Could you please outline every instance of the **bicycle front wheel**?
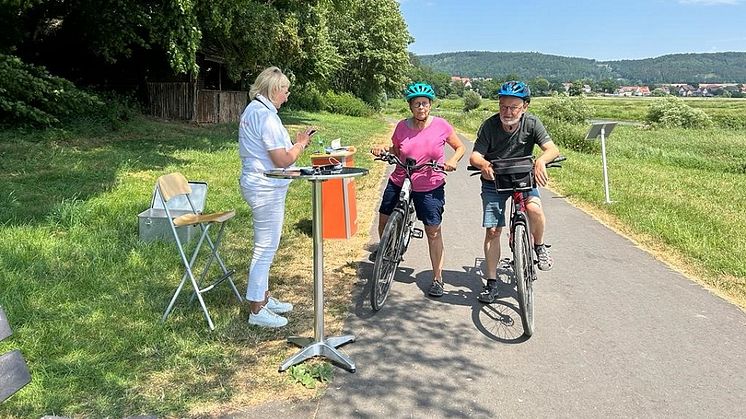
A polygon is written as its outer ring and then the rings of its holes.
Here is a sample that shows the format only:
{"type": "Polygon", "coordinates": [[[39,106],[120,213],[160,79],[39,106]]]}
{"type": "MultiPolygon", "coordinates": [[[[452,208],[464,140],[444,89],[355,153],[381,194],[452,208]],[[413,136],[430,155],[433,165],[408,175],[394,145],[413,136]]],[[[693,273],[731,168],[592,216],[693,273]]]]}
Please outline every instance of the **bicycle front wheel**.
{"type": "Polygon", "coordinates": [[[380,241],[373,269],[372,284],[370,296],[372,309],[377,312],[383,305],[389,293],[393,278],[398,268],[400,260],[399,237],[403,226],[404,220],[403,214],[398,211],[394,211],[389,218],[384,228],[380,241]]]}
{"type": "Polygon", "coordinates": [[[523,324],[524,332],[525,336],[531,336],[534,331],[534,317],[533,308],[534,302],[532,285],[533,283],[533,262],[530,254],[531,250],[530,242],[526,226],[522,224],[516,224],[514,231],[514,246],[513,251],[515,276],[517,285],[517,289],[521,319],[523,324]]]}

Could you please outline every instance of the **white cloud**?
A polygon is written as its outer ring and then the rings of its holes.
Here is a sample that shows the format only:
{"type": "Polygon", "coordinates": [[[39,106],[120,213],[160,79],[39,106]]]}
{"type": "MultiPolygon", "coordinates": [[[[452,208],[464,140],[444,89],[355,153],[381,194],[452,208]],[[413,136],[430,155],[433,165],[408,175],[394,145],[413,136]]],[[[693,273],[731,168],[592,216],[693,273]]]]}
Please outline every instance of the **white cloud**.
{"type": "Polygon", "coordinates": [[[703,5],[707,6],[712,5],[738,5],[744,2],[744,0],[679,0],[679,3],[684,4],[703,5]]]}

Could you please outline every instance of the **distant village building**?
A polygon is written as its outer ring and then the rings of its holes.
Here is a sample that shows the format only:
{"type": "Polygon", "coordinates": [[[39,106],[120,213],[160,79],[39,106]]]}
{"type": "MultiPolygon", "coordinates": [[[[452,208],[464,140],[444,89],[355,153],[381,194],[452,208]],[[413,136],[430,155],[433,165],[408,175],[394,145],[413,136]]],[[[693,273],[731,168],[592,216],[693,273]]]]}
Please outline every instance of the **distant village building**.
{"type": "Polygon", "coordinates": [[[464,83],[463,84],[465,88],[472,88],[472,79],[468,77],[452,76],[451,77],[451,83],[458,82],[464,83]]]}
{"type": "Polygon", "coordinates": [[[711,83],[707,84],[703,83],[692,93],[692,96],[709,97],[716,95],[720,95],[727,90],[731,92],[734,92],[739,90],[738,84],[734,83],[711,83]]]}
{"type": "Polygon", "coordinates": [[[679,96],[688,97],[693,95],[693,94],[696,90],[693,86],[686,84],[679,86],[678,93],[679,96]]]}
{"type": "Polygon", "coordinates": [[[646,86],[621,86],[614,92],[618,96],[650,96],[651,93],[649,88],[646,86]]]}

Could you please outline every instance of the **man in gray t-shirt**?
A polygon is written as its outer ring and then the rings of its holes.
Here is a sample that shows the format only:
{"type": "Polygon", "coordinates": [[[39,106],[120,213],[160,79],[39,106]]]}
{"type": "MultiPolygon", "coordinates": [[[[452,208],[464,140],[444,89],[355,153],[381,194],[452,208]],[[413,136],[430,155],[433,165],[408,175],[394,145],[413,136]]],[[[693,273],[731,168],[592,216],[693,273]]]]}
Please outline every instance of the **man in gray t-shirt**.
{"type": "MultiPolygon", "coordinates": [[[[532,155],[534,146],[538,145],[543,152],[535,159],[534,174],[538,186],[545,186],[548,179],[546,165],[559,155],[559,151],[541,122],[536,116],[526,113],[530,99],[530,89],[521,81],[510,81],[503,84],[498,92],[499,100],[499,113],[488,118],[479,129],[469,164],[481,169],[482,181],[483,225],[486,229],[484,244],[486,266],[485,277],[487,284],[479,297],[480,302],[493,303],[498,296],[496,276],[497,266],[500,256],[500,236],[505,223],[505,212],[506,202],[511,193],[497,193],[494,182],[494,172],[490,160],[532,155]]],[[[529,218],[540,270],[550,270],[553,262],[544,241],[545,218],[538,189],[529,192],[527,211],[529,218]]]]}

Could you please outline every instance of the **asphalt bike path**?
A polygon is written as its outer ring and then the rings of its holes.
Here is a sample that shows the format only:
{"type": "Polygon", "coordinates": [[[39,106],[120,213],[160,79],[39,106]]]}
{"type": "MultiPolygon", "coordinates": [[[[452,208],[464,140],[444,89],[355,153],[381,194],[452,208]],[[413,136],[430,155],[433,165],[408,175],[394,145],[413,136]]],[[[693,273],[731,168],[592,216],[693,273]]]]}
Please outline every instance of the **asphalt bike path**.
{"type": "MultiPolygon", "coordinates": [[[[746,417],[746,314],[670,268],[550,191],[541,190],[548,223],[546,242],[551,243],[555,269],[540,273],[535,285],[535,335],[524,338],[510,268],[500,268],[501,299],[490,306],[478,302],[483,264],[480,181],[465,170],[472,144],[464,138],[468,151],[458,171],[448,174],[443,229],[446,250],[444,270],[445,294],[438,299],[426,296],[432,279],[426,239],[413,239],[383,308],[378,313],[370,310],[368,279],[372,272],[372,262],[361,261],[359,286],[343,334],[354,333],[358,340],[340,348],[357,364],[355,374],[339,369],[321,400],[301,403],[274,403],[256,408],[252,413],[290,418],[509,417],[746,417]]],[[[504,230],[502,255],[508,258],[507,238],[504,230]]]]}

